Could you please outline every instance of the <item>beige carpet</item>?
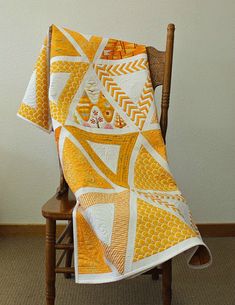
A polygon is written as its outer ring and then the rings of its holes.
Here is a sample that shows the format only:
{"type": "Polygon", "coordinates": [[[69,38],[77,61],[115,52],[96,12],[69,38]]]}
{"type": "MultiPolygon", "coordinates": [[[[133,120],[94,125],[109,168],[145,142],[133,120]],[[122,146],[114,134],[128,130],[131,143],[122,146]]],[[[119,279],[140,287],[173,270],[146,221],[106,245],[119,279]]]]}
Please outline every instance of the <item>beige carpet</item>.
{"type": "MultiPolygon", "coordinates": [[[[173,260],[173,300],[172,305],[235,305],[235,238],[210,238],[206,240],[212,252],[213,258],[213,265],[207,269],[199,271],[189,269],[186,265],[183,254],[173,260]]],[[[41,305],[45,304],[44,297],[44,241],[42,238],[30,237],[0,238],[0,305],[41,305]]],[[[161,305],[161,286],[160,281],[156,282],[152,281],[150,275],[140,276],[134,279],[122,281],[110,284],[92,285],[77,285],[71,280],[64,279],[63,275],[57,275],[57,294],[56,305],[153,305],[161,305]]]]}

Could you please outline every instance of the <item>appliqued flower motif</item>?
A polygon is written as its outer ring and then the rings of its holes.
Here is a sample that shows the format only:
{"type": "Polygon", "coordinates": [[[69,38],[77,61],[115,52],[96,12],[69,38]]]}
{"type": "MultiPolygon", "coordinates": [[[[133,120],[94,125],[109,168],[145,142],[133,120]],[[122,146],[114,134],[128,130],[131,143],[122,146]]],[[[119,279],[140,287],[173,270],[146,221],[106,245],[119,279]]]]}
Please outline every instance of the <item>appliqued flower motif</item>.
{"type": "Polygon", "coordinates": [[[100,122],[101,124],[104,120],[102,116],[101,118],[101,114],[100,116],[99,113],[97,110],[93,110],[92,113],[92,117],[90,118],[90,122],[91,124],[95,124],[97,128],[100,128],[100,122]]]}

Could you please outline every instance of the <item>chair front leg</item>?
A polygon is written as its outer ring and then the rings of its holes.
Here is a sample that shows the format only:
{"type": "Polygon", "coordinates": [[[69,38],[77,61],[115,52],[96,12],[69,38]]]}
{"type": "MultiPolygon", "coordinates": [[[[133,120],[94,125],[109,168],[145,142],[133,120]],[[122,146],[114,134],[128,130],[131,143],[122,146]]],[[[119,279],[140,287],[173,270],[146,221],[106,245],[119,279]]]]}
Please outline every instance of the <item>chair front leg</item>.
{"type": "Polygon", "coordinates": [[[46,253],[45,257],[46,277],[46,304],[49,305],[54,305],[55,303],[55,283],[56,275],[55,271],[56,255],[55,247],[56,237],[56,221],[52,219],[47,218],[46,221],[46,253]]]}
{"type": "MultiPolygon", "coordinates": [[[[73,249],[71,249],[67,250],[67,251],[65,263],[65,267],[71,267],[72,265],[72,259],[73,253],[73,249]]],[[[73,243],[73,224],[71,220],[71,223],[72,225],[70,230],[69,233],[68,243],[73,243]]],[[[67,278],[71,278],[71,273],[64,273],[64,277],[67,278]]]]}
{"type": "Polygon", "coordinates": [[[172,281],[172,262],[173,261],[169,260],[162,264],[162,291],[163,305],[171,305],[172,293],[171,285],[172,281]]]}

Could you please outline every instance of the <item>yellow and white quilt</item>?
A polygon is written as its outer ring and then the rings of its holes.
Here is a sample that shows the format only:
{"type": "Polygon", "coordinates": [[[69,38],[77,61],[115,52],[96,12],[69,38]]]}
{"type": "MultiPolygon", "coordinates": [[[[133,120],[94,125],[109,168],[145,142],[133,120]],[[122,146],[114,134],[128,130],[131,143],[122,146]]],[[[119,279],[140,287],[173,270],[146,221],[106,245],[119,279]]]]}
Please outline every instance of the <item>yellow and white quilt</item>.
{"type": "Polygon", "coordinates": [[[24,97],[18,112],[19,116],[49,132],[54,131],[61,163],[66,181],[76,197],[77,203],[73,211],[74,237],[75,278],[77,283],[98,283],[111,282],[139,274],[187,250],[192,249],[188,262],[194,267],[205,266],[210,263],[210,254],[193,222],[187,203],[178,188],[168,166],[166,151],[158,120],[153,88],[150,77],[146,49],[144,45],[90,35],[86,35],[58,26],[52,25],[40,53],[24,97]],[[206,253],[207,258],[203,260],[203,265],[198,264],[193,257],[201,252],[206,253]]]}

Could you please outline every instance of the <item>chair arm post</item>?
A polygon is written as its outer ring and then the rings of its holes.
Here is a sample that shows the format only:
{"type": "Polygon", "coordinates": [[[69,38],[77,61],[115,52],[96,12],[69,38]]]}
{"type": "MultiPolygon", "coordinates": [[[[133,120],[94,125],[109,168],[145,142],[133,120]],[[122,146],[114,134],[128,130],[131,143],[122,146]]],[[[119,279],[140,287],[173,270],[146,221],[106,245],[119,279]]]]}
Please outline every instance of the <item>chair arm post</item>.
{"type": "Polygon", "coordinates": [[[164,75],[162,93],[161,108],[161,112],[160,125],[164,142],[166,141],[166,136],[168,120],[168,112],[170,96],[171,78],[172,66],[173,56],[174,34],[175,28],[174,24],[169,24],[167,28],[167,40],[166,45],[165,60],[164,75]]]}
{"type": "Polygon", "coordinates": [[[63,172],[62,167],[59,159],[60,178],[60,183],[58,188],[57,189],[56,194],[56,198],[59,199],[65,194],[68,193],[69,189],[68,185],[64,177],[64,176],[63,172]]]}

